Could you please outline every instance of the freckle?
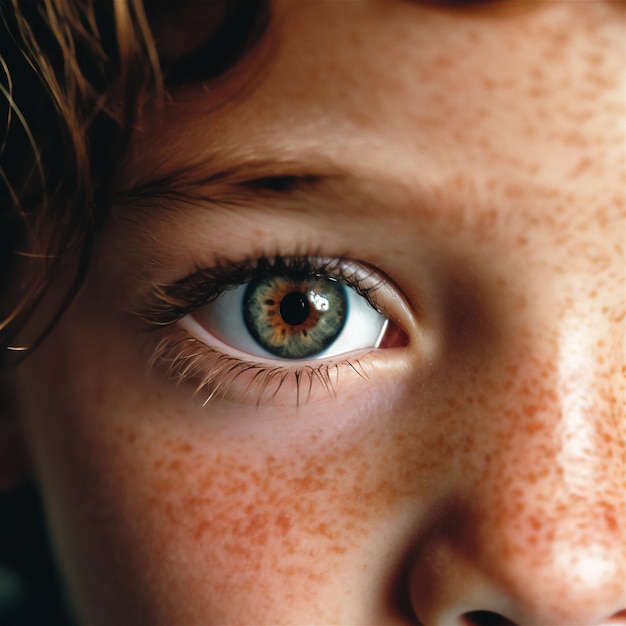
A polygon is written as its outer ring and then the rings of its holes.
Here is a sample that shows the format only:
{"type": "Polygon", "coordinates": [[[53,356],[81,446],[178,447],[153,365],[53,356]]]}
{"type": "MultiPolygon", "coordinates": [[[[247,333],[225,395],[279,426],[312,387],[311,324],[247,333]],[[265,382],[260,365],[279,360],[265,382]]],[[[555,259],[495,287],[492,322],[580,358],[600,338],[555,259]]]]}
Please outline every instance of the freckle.
{"type": "Polygon", "coordinates": [[[612,513],[608,512],[605,512],[605,519],[608,530],[615,531],[618,529],[618,525],[617,521],[615,517],[612,513]]]}
{"type": "Polygon", "coordinates": [[[592,164],[592,160],[587,157],[580,160],[573,168],[569,174],[569,178],[577,178],[585,172],[592,164]]]}
{"type": "MultiPolygon", "coordinates": [[[[528,424],[526,427],[526,431],[531,435],[533,435],[540,431],[544,429],[545,425],[544,424],[539,422],[535,422],[535,423],[528,424]]],[[[532,412],[535,412],[534,408],[532,412]]]]}
{"type": "Polygon", "coordinates": [[[317,530],[319,534],[331,539],[334,538],[335,534],[331,531],[328,524],[323,522],[318,525],[317,530]]]}
{"type": "Polygon", "coordinates": [[[479,142],[480,146],[483,150],[489,150],[491,147],[491,143],[487,137],[483,137],[479,142]]]}
{"type": "Polygon", "coordinates": [[[463,451],[466,452],[470,452],[474,447],[474,438],[470,434],[466,439],[463,447],[463,451]]]}
{"type": "Polygon", "coordinates": [[[235,554],[241,556],[247,557],[251,556],[250,550],[240,543],[233,543],[229,542],[224,544],[224,549],[231,554],[235,554]]]}
{"type": "Polygon", "coordinates": [[[193,534],[195,540],[198,541],[210,527],[209,523],[205,519],[200,519],[197,525],[193,534]]]}
{"type": "Polygon", "coordinates": [[[281,513],[276,517],[275,522],[276,526],[281,530],[281,535],[285,536],[292,526],[292,522],[291,517],[285,513],[281,513]]]}
{"type": "Polygon", "coordinates": [[[487,408],[489,405],[489,401],[486,395],[484,394],[479,394],[476,400],[477,401],[477,405],[483,408],[487,408]]]}
{"type": "Polygon", "coordinates": [[[212,474],[206,476],[201,480],[200,485],[201,489],[206,492],[212,488],[214,483],[214,477],[212,474]]]}

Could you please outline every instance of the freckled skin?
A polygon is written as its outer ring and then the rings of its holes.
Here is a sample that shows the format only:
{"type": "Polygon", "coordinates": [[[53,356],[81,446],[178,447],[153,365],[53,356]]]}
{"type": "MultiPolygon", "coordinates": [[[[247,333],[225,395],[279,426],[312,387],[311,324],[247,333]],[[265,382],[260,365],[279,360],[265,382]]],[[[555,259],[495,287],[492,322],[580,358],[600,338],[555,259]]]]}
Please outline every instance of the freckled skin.
{"type": "MultiPolygon", "coordinates": [[[[208,114],[204,90],[158,114],[135,140],[129,169],[138,177],[161,166],[163,150],[178,167],[216,141],[233,152],[321,153],[372,184],[378,204],[363,202],[354,216],[302,212],[297,218],[268,216],[268,227],[289,243],[292,229],[304,229],[325,254],[346,254],[385,269],[420,315],[407,347],[364,359],[368,380],[346,374],[333,395],[322,395],[306,406],[246,406],[219,400],[200,410],[191,400],[191,386],[176,384],[146,367],[146,338],[125,315],[133,277],[145,256],[177,269],[235,233],[233,246],[266,236],[256,217],[214,234],[208,211],[182,214],[176,223],[145,222],[161,247],[154,249],[125,223],[113,223],[103,235],[85,289],[43,347],[18,373],[24,416],[58,554],[72,599],[84,623],[217,624],[231,623],[468,624],[465,613],[490,610],[517,624],[623,624],[626,618],[624,592],[624,391],[623,8],[614,3],[536,3],[470,13],[391,2],[331,2],[281,2],[277,7],[278,47],[257,89],[234,107],[208,114]]],[[[407,310],[397,322],[413,329],[407,310]]]]}

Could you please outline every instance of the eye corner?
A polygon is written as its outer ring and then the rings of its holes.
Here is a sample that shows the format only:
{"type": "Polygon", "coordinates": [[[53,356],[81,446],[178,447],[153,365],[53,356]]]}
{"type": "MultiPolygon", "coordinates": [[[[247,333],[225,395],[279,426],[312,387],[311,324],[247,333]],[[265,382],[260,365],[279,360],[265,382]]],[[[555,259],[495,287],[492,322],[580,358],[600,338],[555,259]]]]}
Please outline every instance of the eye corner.
{"type": "Polygon", "coordinates": [[[379,349],[383,350],[399,348],[405,348],[409,346],[411,342],[408,333],[397,323],[392,319],[387,318],[386,326],[379,342],[376,347],[379,349]]]}

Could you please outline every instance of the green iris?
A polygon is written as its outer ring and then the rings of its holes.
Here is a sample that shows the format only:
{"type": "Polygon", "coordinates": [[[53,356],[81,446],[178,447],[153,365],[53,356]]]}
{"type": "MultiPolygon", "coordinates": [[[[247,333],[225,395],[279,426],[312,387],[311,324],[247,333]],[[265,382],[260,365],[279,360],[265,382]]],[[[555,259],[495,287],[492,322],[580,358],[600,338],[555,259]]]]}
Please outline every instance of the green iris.
{"type": "Polygon", "coordinates": [[[344,285],[333,279],[313,275],[303,276],[276,275],[263,278],[248,284],[243,299],[243,312],[246,325],[253,338],[265,349],[275,355],[286,358],[299,359],[312,356],[322,351],[335,341],[343,329],[347,315],[348,305],[344,285]]]}

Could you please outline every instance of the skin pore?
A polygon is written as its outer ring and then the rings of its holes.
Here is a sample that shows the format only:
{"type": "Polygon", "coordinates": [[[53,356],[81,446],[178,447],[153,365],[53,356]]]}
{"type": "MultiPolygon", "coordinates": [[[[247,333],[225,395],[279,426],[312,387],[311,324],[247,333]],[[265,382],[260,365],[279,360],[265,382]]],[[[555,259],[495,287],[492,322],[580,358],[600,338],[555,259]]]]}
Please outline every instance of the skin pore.
{"type": "MultiPolygon", "coordinates": [[[[186,87],[172,93],[164,107],[147,113],[133,137],[113,215],[97,242],[89,275],[77,299],[37,352],[16,371],[21,415],[68,593],[81,623],[218,624],[623,624],[626,618],[624,594],[624,269],[623,4],[607,2],[508,3],[463,10],[397,1],[278,1],[258,58],[248,58],[212,88],[186,87]],[[179,380],[153,353],[189,332],[178,322],[154,329],[135,314],[150,308],[159,285],[172,285],[200,269],[276,255],[352,259],[386,276],[375,292],[376,304],[408,338],[385,347],[331,358],[325,374],[300,381],[292,374],[265,394],[250,371],[228,379],[205,407],[196,380],[179,380]]],[[[207,369],[217,364],[197,335],[193,349],[207,369]]]]}

